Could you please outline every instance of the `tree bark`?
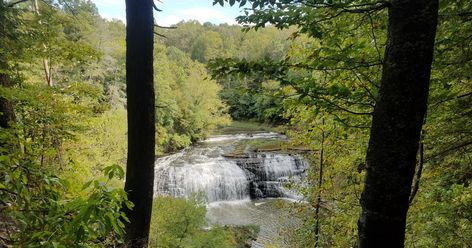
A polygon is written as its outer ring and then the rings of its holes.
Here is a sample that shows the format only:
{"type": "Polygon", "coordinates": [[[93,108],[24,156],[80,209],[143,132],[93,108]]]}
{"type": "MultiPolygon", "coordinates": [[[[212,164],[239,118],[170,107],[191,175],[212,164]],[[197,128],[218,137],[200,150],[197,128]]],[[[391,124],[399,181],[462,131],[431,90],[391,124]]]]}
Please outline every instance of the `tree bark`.
{"type": "MultiPolygon", "coordinates": [[[[15,112],[14,109],[13,105],[9,100],[2,97],[0,97],[0,127],[3,128],[8,128],[11,126],[11,122],[16,120],[15,112]]],[[[5,73],[0,73],[0,87],[2,87],[9,88],[13,86],[11,81],[9,75],[5,73]]],[[[7,63],[3,61],[0,61],[0,71],[8,71],[9,69],[7,63]]],[[[2,59],[1,57],[0,60],[2,59]]]]}
{"type": "Polygon", "coordinates": [[[396,247],[404,247],[406,218],[409,205],[409,197],[411,190],[411,185],[414,174],[421,128],[426,110],[437,21],[438,9],[438,0],[392,0],[389,7],[388,28],[388,38],[383,67],[383,71],[378,100],[374,111],[370,136],[366,159],[366,172],[365,187],[361,199],[362,212],[358,224],[358,244],[360,248],[396,247]]]}
{"type": "Polygon", "coordinates": [[[33,0],[32,3],[32,8],[33,12],[35,12],[38,16],[39,14],[39,7],[38,0],[33,0]]]}
{"type": "Polygon", "coordinates": [[[153,13],[152,0],[126,0],[126,8],[127,22],[126,29],[127,33],[126,38],[126,69],[128,124],[128,155],[125,190],[128,194],[128,199],[135,204],[133,210],[125,210],[130,222],[126,227],[125,243],[127,247],[146,247],[148,242],[150,222],[152,208],[155,153],[155,100],[153,78],[153,13]]]}
{"type": "Polygon", "coordinates": [[[323,118],[322,122],[323,128],[321,131],[321,146],[320,150],[319,169],[318,193],[318,194],[316,202],[315,215],[316,220],[315,225],[315,248],[319,247],[320,221],[320,214],[319,214],[321,202],[322,185],[323,181],[324,152],[325,134],[324,127],[325,121],[323,118]]]}
{"type": "MultiPolygon", "coordinates": [[[[50,64],[50,60],[47,58],[43,58],[43,68],[46,84],[51,87],[55,85],[53,85],[52,76],[53,72],[52,71],[52,67],[50,64]]],[[[32,0],[32,11],[38,16],[40,16],[40,12],[39,7],[38,0],[32,0]]],[[[45,51],[47,51],[48,48],[47,48],[46,44],[43,43],[42,45],[45,51]]],[[[39,22],[40,22],[41,25],[41,19],[39,22]]]]}
{"type": "MultiPolygon", "coordinates": [[[[43,59],[43,67],[45,75],[45,79],[49,87],[55,86],[53,85],[52,76],[52,69],[49,64],[49,60],[47,59],[43,59]]],[[[45,48],[46,50],[46,47],[47,46],[43,45],[45,48]]]]}
{"type": "Polygon", "coordinates": [[[412,204],[415,197],[419,189],[421,177],[422,175],[424,164],[424,144],[423,140],[425,135],[425,131],[424,128],[421,132],[421,141],[420,141],[418,154],[419,154],[418,168],[416,173],[416,177],[413,184],[412,192],[410,193],[409,202],[410,206],[412,204]]]}
{"type": "MultiPolygon", "coordinates": [[[[0,127],[5,128],[9,128],[11,124],[11,122],[15,120],[15,116],[14,109],[12,103],[8,100],[2,97],[1,99],[0,97],[0,127]]],[[[11,83],[9,78],[8,75],[4,74],[0,74],[0,85],[3,87],[11,87],[11,83]]]]}

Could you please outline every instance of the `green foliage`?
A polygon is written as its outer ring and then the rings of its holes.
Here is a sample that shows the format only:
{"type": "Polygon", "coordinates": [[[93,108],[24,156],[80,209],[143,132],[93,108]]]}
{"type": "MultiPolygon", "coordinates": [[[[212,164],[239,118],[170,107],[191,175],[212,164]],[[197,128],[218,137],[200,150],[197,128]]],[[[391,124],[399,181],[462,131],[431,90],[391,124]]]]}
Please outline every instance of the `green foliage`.
{"type": "MultiPolygon", "coordinates": [[[[194,60],[209,64],[209,68],[212,68],[213,60],[219,61],[223,58],[236,57],[245,61],[256,61],[262,59],[279,61],[283,59],[288,50],[291,43],[288,39],[293,30],[281,31],[270,27],[259,32],[251,31],[243,33],[240,26],[230,26],[226,24],[214,25],[208,23],[202,24],[192,21],[190,22],[182,22],[176,25],[177,29],[161,31],[169,38],[162,41],[169,47],[176,47],[188,54],[194,60]]],[[[221,86],[220,96],[229,107],[229,112],[234,119],[248,120],[253,119],[262,122],[278,123],[283,121],[282,112],[276,105],[282,96],[274,96],[273,86],[274,82],[266,82],[267,78],[255,75],[240,77],[213,77],[221,86]],[[261,88],[261,85],[273,87],[267,91],[261,88]]]]}
{"type": "MultiPolygon", "coordinates": [[[[42,166],[38,162],[33,156],[21,152],[17,151],[0,157],[1,161],[0,186],[0,197],[2,201],[2,219],[6,220],[1,233],[9,236],[2,236],[2,242],[9,245],[32,247],[100,247],[120,243],[124,234],[123,221],[127,217],[121,212],[123,205],[133,206],[127,199],[126,193],[121,189],[111,188],[107,183],[115,177],[122,180],[124,173],[121,167],[116,165],[105,168],[106,179],[98,179],[91,181],[84,185],[83,190],[87,191],[88,197],[80,197],[68,195],[68,182],[53,175],[42,166]]],[[[2,132],[2,138],[9,138],[1,141],[4,145],[13,140],[6,132],[2,132]]],[[[14,148],[17,144],[11,144],[14,148]]]]}
{"type": "Polygon", "coordinates": [[[239,121],[233,121],[230,125],[219,128],[213,132],[217,134],[246,133],[258,132],[262,131],[273,132],[280,131],[280,130],[273,126],[266,124],[257,122],[239,121]]]}
{"type": "Polygon", "coordinates": [[[204,34],[199,36],[199,37],[195,42],[193,46],[191,55],[192,59],[196,60],[200,62],[205,62],[215,57],[218,52],[223,49],[223,41],[219,33],[212,31],[208,31],[204,34]]]}
{"type": "MultiPolygon", "coordinates": [[[[85,129],[75,135],[73,140],[64,143],[64,150],[69,164],[63,168],[60,173],[62,177],[70,182],[70,191],[79,193],[82,192],[80,186],[83,182],[90,180],[96,176],[103,168],[106,164],[118,164],[124,168],[126,163],[127,145],[127,139],[126,134],[127,130],[126,113],[125,109],[119,108],[119,109],[107,111],[100,115],[95,117],[88,118],[85,129]]],[[[119,187],[123,187],[123,182],[118,180],[112,180],[112,185],[119,187]]]]}
{"type": "Polygon", "coordinates": [[[205,230],[206,222],[205,216],[206,208],[203,201],[199,201],[197,197],[189,200],[180,198],[164,197],[157,197],[154,202],[153,209],[152,222],[150,234],[150,247],[162,247],[169,248],[176,247],[215,248],[234,247],[235,241],[232,232],[221,227],[215,226],[205,230]]]}
{"type": "Polygon", "coordinates": [[[227,114],[227,107],[219,98],[220,86],[214,81],[209,79],[202,64],[192,61],[187,54],[173,47],[167,48],[161,44],[156,43],[156,55],[159,59],[155,66],[156,106],[157,140],[158,152],[174,151],[188,146],[193,142],[203,139],[216,127],[229,124],[230,120],[227,114]]]}
{"type": "Polygon", "coordinates": [[[417,196],[415,204],[411,207],[406,243],[408,247],[428,247],[440,245],[439,247],[463,247],[463,245],[471,243],[471,231],[472,224],[470,210],[472,207],[472,189],[470,185],[458,184],[444,185],[444,178],[448,175],[438,174],[433,174],[425,175],[420,194],[417,196]]]}
{"type": "MultiPolygon", "coordinates": [[[[3,0],[0,4],[0,17],[2,25],[2,47],[0,51],[0,73],[12,79],[13,84],[10,88],[1,87],[0,96],[14,104],[16,119],[11,128],[0,130],[1,147],[0,192],[1,196],[0,211],[2,237],[0,246],[39,247],[101,247],[119,243],[123,235],[123,222],[126,218],[121,211],[125,203],[130,206],[124,191],[110,186],[113,177],[123,177],[123,171],[117,166],[107,167],[107,180],[87,174],[89,168],[80,167],[80,162],[71,160],[68,153],[64,148],[87,128],[87,121],[101,115],[108,108],[108,104],[101,100],[103,95],[103,88],[100,83],[84,82],[85,77],[78,76],[91,61],[97,59],[92,43],[83,39],[86,28],[82,26],[69,14],[40,2],[40,14],[34,13],[28,9],[30,3],[20,3],[15,6],[5,6],[3,0]],[[48,87],[44,81],[42,63],[44,59],[48,61],[54,75],[55,87],[48,87]],[[69,170],[82,177],[76,178],[72,175],[64,176],[69,170]],[[81,185],[88,180],[92,180],[84,189],[81,185]]],[[[96,20],[102,20],[87,11],[76,13],[96,20]]]]}
{"type": "Polygon", "coordinates": [[[367,130],[346,128],[327,113],[317,112],[316,107],[307,107],[300,104],[296,109],[290,124],[291,128],[288,134],[292,139],[293,145],[304,145],[317,152],[307,156],[311,163],[306,180],[309,184],[298,188],[304,195],[309,204],[294,204],[287,210],[303,219],[303,225],[295,229],[287,230],[290,245],[300,247],[313,247],[315,234],[317,197],[321,196],[320,213],[318,217],[320,228],[319,247],[352,247],[357,237],[357,218],[360,211],[359,198],[362,191],[363,175],[362,169],[367,141],[367,130]],[[320,188],[320,152],[323,148],[323,176],[320,188]]]}
{"type": "Polygon", "coordinates": [[[251,246],[252,246],[252,241],[257,239],[260,231],[260,227],[256,225],[250,225],[246,226],[237,226],[229,227],[229,230],[232,230],[234,234],[236,243],[236,248],[245,248],[251,246]]]}

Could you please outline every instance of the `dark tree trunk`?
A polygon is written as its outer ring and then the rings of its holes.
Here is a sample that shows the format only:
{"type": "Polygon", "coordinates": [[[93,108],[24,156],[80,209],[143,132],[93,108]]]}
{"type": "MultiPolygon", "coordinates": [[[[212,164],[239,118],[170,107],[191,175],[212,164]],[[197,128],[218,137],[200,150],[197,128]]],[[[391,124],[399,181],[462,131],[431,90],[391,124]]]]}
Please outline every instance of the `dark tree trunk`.
{"type": "MultiPolygon", "coordinates": [[[[2,97],[0,97],[0,127],[3,128],[9,128],[13,120],[14,122],[16,118],[14,110],[13,105],[9,100],[2,97]]],[[[8,75],[4,73],[0,73],[0,87],[4,87],[7,88],[12,87],[12,83],[8,75]]],[[[2,64],[5,64],[1,62],[0,69],[1,70],[8,70],[8,68],[2,64]]]]}
{"type": "MultiPolygon", "coordinates": [[[[14,106],[11,101],[3,97],[0,97],[0,128],[6,129],[10,128],[12,124],[16,121],[16,117],[15,113],[14,106]]],[[[0,147],[4,149],[4,151],[0,153],[2,155],[19,150],[21,148],[17,142],[16,146],[14,142],[0,141],[0,147]]],[[[12,82],[8,74],[4,73],[0,73],[0,87],[5,88],[9,88],[13,86],[12,82]]],[[[8,66],[4,62],[0,62],[0,70],[9,70],[8,66]]]]}
{"type": "Polygon", "coordinates": [[[366,160],[366,173],[365,187],[361,199],[362,212],[359,221],[358,245],[362,248],[395,247],[404,247],[406,218],[409,205],[409,198],[411,190],[411,185],[414,174],[421,128],[426,110],[437,21],[438,5],[438,0],[390,0],[388,24],[388,40],[385,55],[382,79],[377,103],[374,111],[369,143],[366,160]]]}
{"type": "Polygon", "coordinates": [[[127,210],[126,214],[131,222],[127,224],[125,241],[127,247],[146,247],[148,241],[153,195],[154,168],[155,156],[155,99],[153,81],[153,8],[151,0],[126,0],[127,29],[126,42],[127,46],[126,59],[127,100],[128,120],[128,154],[125,189],[128,194],[129,200],[133,202],[135,206],[132,210],[127,210]]]}
{"type": "Polygon", "coordinates": [[[319,171],[318,192],[317,200],[316,201],[315,216],[316,220],[315,225],[315,243],[314,247],[317,248],[321,245],[319,244],[320,224],[320,214],[319,214],[321,203],[322,186],[323,182],[323,178],[324,156],[324,150],[325,136],[324,125],[325,123],[324,118],[322,121],[323,127],[321,135],[321,150],[320,148],[319,171]]]}

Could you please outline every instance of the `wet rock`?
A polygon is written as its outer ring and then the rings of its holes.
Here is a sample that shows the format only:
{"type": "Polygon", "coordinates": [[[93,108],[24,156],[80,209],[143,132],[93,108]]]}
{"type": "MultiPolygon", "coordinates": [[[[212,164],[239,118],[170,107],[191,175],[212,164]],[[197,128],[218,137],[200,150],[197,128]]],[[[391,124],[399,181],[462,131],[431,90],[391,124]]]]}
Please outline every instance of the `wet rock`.
{"type": "Polygon", "coordinates": [[[250,195],[252,199],[261,199],[266,197],[262,190],[259,188],[259,184],[253,181],[249,184],[250,195]]]}
{"type": "Polygon", "coordinates": [[[279,182],[274,182],[268,181],[266,182],[261,182],[257,185],[259,185],[259,189],[263,192],[265,198],[276,198],[283,197],[285,196],[283,191],[279,182]]]}
{"type": "Polygon", "coordinates": [[[284,154],[264,153],[247,154],[247,158],[238,158],[236,161],[238,166],[244,170],[247,176],[249,183],[249,194],[252,199],[258,199],[270,197],[286,197],[285,191],[281,185],[290,181],[290,178],[299,176],[305,172],[308,167],[307,162],[301,157],[284,154]]]}

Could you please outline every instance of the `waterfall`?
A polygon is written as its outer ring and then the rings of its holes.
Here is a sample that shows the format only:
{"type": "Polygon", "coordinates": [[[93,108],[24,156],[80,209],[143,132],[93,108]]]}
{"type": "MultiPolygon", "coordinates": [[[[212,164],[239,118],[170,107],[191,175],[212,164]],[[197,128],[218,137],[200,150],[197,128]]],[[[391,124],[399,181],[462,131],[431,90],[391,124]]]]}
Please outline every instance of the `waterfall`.
{"type": "Polygon", "coordinates": [[[189,197],[193,194],[203,193],[207,202],[238,200],[251,198],[289,196],[280,188],[281,182],[286,182],[293,176],[301,175],[308,167],[307,163],[302,157],[285,154],[265,153],[253,154],[244,159],[230,159],[222,156],[230,148],[228,141],[257,138],[280,138],[280,135],[273,133],[245,135],[228,135],[214,136],[198,146],[187,149],[179,153],[160,158],[156,161],[155,176],[155,195],[169,195],[179,197],[189,197]]]}
{"type": "Polygon", "coordinates": [[[221,156],[224,152],[223,148],[218,146],[211,146],[209,147],[196,147],[185,150],[179,153],[161,158],[156,161],[155,176],[155,193],[158,195],[169,195],[179,197],[188,197],[194,194],[203,193],[208,202],[227,200],[239,200],[249,198],[248,183],[247,177],[243,170],[234,161],[228,160],[221,156]]]}
{"type": "Polygon", "coordinates": [[[206,200],[210,202],[225,200],[237,200],[249,198],[248,186],[248,182],[244,171],[233,162],[222,159],[214,159],[203,163],[185,164],[181,166],[158,166],[156,169],[156,191],[160,194],[188,197],[192,194],[197,193],[204,193],[206,200]]]}
{"type": "Polygon", "coordinates": [[[252,155],[251,155],[249,159],[239,161],[240,166],[246,169],[254,174],[258,180],[263,181],[285,181],[289,177],[299,175],[303,173],[308,167],[307,161],[301,157],[297,155],[280,154],[272,153],[257,153],[252,155]]]}

